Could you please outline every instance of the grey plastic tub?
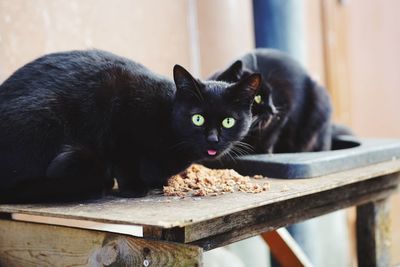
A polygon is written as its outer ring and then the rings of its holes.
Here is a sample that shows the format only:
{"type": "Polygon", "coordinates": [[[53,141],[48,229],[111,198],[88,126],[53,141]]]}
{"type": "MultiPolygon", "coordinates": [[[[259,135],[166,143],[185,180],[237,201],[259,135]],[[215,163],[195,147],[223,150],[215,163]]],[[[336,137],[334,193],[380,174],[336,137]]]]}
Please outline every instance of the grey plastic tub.
{"type": "Polygon", "coordinates": [[[294,179],[295,178],[310,178],[333,173],[385,161],[394,160],[400,158],[400,140],[396,139],[355,139],[349,136],[343,136],[332,145],[334,150],[319,152],[286,153],[278,154],[267,154],[249,155],[238,157],[234,160],[219,162],[207,163],[206,166],[217,168],[232,168],[244,175],[251,175],[260,174],[268,177],[294,179]]]}

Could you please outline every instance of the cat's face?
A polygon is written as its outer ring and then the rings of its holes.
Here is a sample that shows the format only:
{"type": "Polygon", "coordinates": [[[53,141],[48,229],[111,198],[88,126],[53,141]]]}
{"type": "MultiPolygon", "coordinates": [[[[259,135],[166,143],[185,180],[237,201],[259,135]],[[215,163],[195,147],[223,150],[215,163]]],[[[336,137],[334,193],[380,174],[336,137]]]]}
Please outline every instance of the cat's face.
{"type": "MultiPolygon", "coordinates": [[[[262,131],[270,125],[275,116],[278,112],[273,102],[271,93],[273,89],[271,85],[266,81],[263,80],[262,83],[256,93],[254,98],[254,102],[252,106],[252,116],[253,114],[252,130],[262,131]]],[[[253,72],[243,67],[243,64],[241,60],[238,60],[222,72],[214,74],[211,78],[220,81],[232,82],[236,82],[251,75],[253,72]]]]}
{"type": "Polygon", "coordinates": [[[174,71],[174,78],[177,89],[173,110],[172,121],[175,134],[182,143],[181,146],[192,154],[196,159],[213,158],[218,157],[228,152],[236,142],[242,140],[247,133],[252,122],[251,108],[255,94],[261,83],[261,77],[257,74],[251,75],[235,83],[230,83],[214,81],[200,81],[193,78],[186,70],[179,66],[175,66],[174,71]]]}

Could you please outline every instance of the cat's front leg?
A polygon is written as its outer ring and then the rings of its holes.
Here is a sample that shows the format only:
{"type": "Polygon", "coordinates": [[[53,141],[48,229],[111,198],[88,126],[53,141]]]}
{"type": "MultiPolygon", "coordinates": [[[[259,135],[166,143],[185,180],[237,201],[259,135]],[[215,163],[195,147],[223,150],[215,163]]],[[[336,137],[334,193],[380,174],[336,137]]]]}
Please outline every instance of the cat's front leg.
{"type": "Polygon", "coordinates": [[[164,163],[160,160],[152,158],[142,158],[140,161],[140,172],[141,178],[147,186],[151,189],[161,189],[166,183],[168,179],[169,178],[167,173],[171,173],[165,169],[167,169],[168,168],[164,165],[169,165],[166,159],[164,163]]]}
{"type": "Polygon", "coordinates": [[[116,196],[128,198],[133,198],[146,196],[149,190],[149,186],[145,184],[141,178],[140,164],[138,159],[133,159],[129,161],[125,160],[120,162],[116,164],[114,169],[115,171],[115,175],[118,185],[118,189],[115,193],[116,196]]]}
{"type": "Polygon", "coordinates": [[[119,190],[118,189],[117,195],[123,197],[144,197],[151,189],[161,189],[167,182],[170,175],[175,174],[173,171],[168,171],[169,164],[157,158],[141,157],[142,158],[133,160],[128,164],[120,165],[117,169],[117,178],[119,190]]]}

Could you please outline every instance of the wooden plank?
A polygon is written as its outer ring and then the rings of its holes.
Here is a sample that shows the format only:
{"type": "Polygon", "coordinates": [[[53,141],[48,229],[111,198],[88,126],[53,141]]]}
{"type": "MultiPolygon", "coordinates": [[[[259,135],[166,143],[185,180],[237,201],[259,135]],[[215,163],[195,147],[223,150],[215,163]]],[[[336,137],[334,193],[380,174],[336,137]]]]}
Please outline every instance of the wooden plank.
{"type": "Polygon", "coordinates": [[[130,236],[143,237],[143,228],[142,226],[115,224],[96,222],[84,220],[68,219],[64,218],[50,217],[26,214],[13,213],[11,215],[11,219],[18,221],[32,222],[37,223],[41,223],[53,225],[66,226],[75,228],[79,228],[91,230],[96,230],[115,233],[130,235],[130,236]]]}
{"type": "Polygon", "coordinates": [[[235,242],[267,231],[271,231],[294,223],[355,205],[360,205],[375,200],[385,198],[397,191],[400,178],[399,174],[395,174],[376,178],[334,189],[324,192],[288,200],[262,207],[218,218],[211,221],[191,225],[184,228],[185,232],[185,242],[203,247],[206,250],[208,250],[235,242]]]}
{"type": "Polygon", "coordinates": [[[389,209],[389,199],[384,199],[365,204],[357,207],[357,220],[356,225],[358,262],[359,266],[371,267],[374,266],[390,266],[390,250],[391,242],[390,238],[391,230],[390,214],[389,209]]]}
{"type": "Polygon", "coordinates": [[[206,222],[210,220],[243,211],[244,215],[249,210],[279,202],[324,191],[380,176],[400,171],[400,160],[394,160],[325,176],[298,180],[268,179],[271,185],[271,190],[258,194],[235,193],[214,197],[192,198],[182,199],[157,195],[134,199],[105,198],[100,200],[89,202],[63,204],[33,205],[0,205],[0,212],[9,213],[17,213],[62,218],[119,224],[143,226],[144,236],[158,239],[162,237],[161,233],[163,229],[180,228],[201,222],[206,222]]]}
{"type": "Polygon", "coordinates": [[[0,220],[0,266],[15,267],[24,266],[28,267],[35,266],[124,266],[202,266],[202,249],[195,246],[177,244],[169,242],[153,241],[96,231],[85,230],[31,223],[19,222],[8,220],[0,220]]]}
{"type": "Polygon", "coordinates": [[[264,240],[268,245],[270,250],[274,257],[279,263],[283,267],[312,267],[313,265],[294,239],[292,237],[288,231],[284,228],[280,228],[274,231],[261,233],[261,235],[264,240]]]}

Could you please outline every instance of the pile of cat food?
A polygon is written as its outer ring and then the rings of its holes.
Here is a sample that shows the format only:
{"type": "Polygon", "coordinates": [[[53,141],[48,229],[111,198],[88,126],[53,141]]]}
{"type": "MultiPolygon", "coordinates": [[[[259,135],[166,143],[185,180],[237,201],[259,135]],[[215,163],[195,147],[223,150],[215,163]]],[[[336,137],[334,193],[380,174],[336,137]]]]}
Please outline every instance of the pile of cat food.
{"type": "Polygon", "coordinates": [[[164,186],[163,191],[166,196],[190,197],[195,196],[215,196],[228,193],[232,193],[236,191],[250,193],[259,193],[269,189],[269,183],[267,182],[260,183],[256,182],[251,182],[251,178],[256,179],[265,178],[261,175],[251,176],[243,176],[231,169],[210,169],[198,164],[193,164],[183,172],[170,178],[167,186],[164,186]]]}

